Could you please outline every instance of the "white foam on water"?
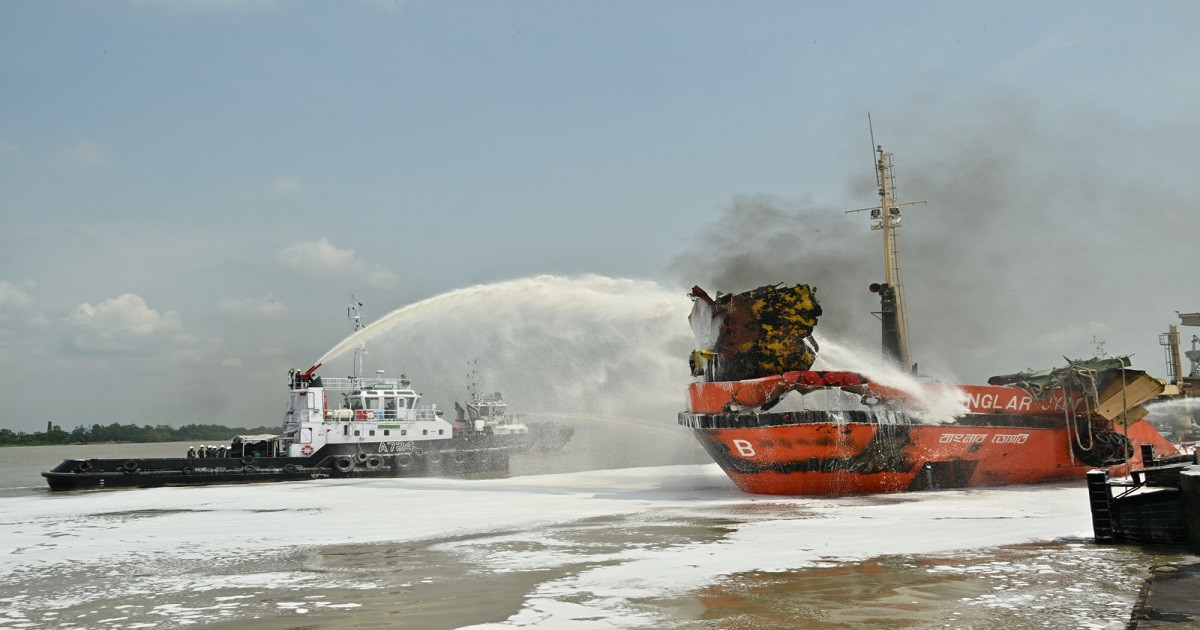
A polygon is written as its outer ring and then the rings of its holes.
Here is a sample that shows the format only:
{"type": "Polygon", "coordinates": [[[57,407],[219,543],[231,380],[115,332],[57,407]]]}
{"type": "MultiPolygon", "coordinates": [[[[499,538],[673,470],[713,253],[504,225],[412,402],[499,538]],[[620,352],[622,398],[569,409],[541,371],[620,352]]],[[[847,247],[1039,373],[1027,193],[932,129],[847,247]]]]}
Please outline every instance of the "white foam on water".
{"type": "MultiPolygon", "coordinates": [[[[759,497],[739,493],[715,465],[610,470],[491,480],[409,479],[333,480],[241,486],[172,488],[0,498],[0,582],[13,585],[33,576],[79,571],[114,576],[103,581],[110,601],[123,593],[179,593],[213,588],[220,580],[151,569],[180,563],[221,565],[249,556],[303,548],[404,541],[442,541],[437,549],[463,556],[481,570],[496,573],[578,566],[568,576],[536,585],[519,612],[505,622],[478,627],[557,628],[655,627],[656,618],[636,602],[697,589],[742,571],[783,571],[835,560],[859,560],[883,554],[936,553],[1038,540],[1091,535],[1086,490],[1082,485],[979,489],[872,497],[837,498],[759,497]],[[728,531],[714,540],[679,539],[668,545],[630,544],[569,550],[554,531],[556,525],[577,527],[612,517],[650,525],[721,519],[728,531]],[[481,553],[477,538],[488,535],[523,543],[510,553],[481,553]]],[[[63,596],[86,601],[87,593],[29,593],[19,596],[0,587],[9,619],[63,606],[63,596]]],[[[239,577],[237,587],[303,589],[315,576],[305,572],[274,571],[239,577]]],[[[342,588],[373,588],[347,578],[342,588]]]]}

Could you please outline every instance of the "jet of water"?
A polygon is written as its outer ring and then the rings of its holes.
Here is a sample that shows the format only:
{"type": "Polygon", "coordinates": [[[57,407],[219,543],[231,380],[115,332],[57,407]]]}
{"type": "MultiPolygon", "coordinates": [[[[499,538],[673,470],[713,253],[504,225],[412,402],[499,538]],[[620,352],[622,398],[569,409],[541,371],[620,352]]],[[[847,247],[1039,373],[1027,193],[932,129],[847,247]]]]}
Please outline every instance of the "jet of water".
{"type": "MultiPolygon", "coordinates": [[[[687,358],[695,344],[687,319],[692,305],[684,290],[671,290],[651,281],[589,275],[573,277],[543,275],[463,288],[393,310],[334,346],[320,358],[322,375],[350,374],[354,348],[366,343],[365,374],[380,370],[393,377],[406,374],[427,402],[448,410],[455,401],[464,401],[472,379],[501,392],[513,412],[526,413],[531,420],[560,420],[578,428],[569,448],[571,457],[587,459],[586,468],[680,463],[679,456],[697,449],[689,433],[676,425],[676,414],[685,408],[685,393],[690,377],[687,358]]],[[[951,417],[942,407],[958,399],[953,396],[939,397],[902,372],[866,358],[876,354],[824,339],[818,359],[834,369],[856,370],[927,402],[929,418],[951,417]]]]}
{"type": "Polygon", "coordinates": [[[904,392],[917,402],[919,415],[925,423],[940,424],[950,422],[966,413],[968,397],[962,389],[949,383],[919,379],[901,369],[893,363],[884,361],[880,350],[870,351],[844,340],[822,337],[816,330],[814,336],[818,341],[820,349],[813,369],[854,371],[862,374],[872,381],[904,392]]]}
{"type": "Polygon", "coordinates": [[[365,374],[382,368],[392,377],[404,372],[429,401],[445,405],[464,399],[472,366],[477,366],[481,382],[502,392],[514,411],[548,411],[606,413],[652,417],[656,421],[673,423],[689,378],[687,360],[692,343],[686,315],[691,306],[683,291],[671,291],[651,281],[612,278],[595,275],[568,277],[544,275],[459,289],[392,311],[334,346],[319,361],[325,374],[350,360],[351,351],[362,341],[367,347],[365,374]]]}

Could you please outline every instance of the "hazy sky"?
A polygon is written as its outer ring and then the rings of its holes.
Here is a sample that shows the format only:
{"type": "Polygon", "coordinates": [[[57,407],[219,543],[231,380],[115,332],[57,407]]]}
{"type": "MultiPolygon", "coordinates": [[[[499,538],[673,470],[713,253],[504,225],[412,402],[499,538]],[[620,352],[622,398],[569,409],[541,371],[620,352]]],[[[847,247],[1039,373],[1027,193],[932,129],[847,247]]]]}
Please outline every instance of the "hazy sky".
{"type": "Polygon", "coordinates": [[[350,332],[343,308],[352,293],[368,305],[368,319],[455,289],[546,274],[649,280],[687,306],[684,291],[694,283],[729,292],[782,281],[815,283],[827,314],[817,328],[878,344],[868,283],[882,279],[881,241],[863,216],[841,212],[876,202],[867,114],[874,120],[875,140],[895,155],[900,198],[930,202],[906,211],[900,249],[915,359],[969,381],[1091,354],[1093,336],[1158,376],[1165,368],[1157,337],[1181,312],[1200,310],[1196,268],[1199,206],[1200,4],[1192,2],[439,2],[212,0],[115,0],[108,2],[0,2],[0,324],[0,426],[23,430],[97,422],[278,424],[287,367],[306,367],[350,332]]]}

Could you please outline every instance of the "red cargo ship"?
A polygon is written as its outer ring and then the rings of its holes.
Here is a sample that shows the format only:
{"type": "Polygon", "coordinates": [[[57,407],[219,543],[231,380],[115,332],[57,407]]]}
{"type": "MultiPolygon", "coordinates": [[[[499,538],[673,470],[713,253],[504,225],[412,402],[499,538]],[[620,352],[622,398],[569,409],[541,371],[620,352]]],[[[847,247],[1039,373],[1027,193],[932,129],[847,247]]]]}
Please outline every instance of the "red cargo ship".
{"type": "Polygon", "coordinates": [[[1144,403],[1162,392],[1162,382],[1131,368],[1126,357],[1071,361],[1064,368],[994,377],[985,385],[955,385],[907,377],[910,363],[893,229],[899,225],[901,204],[892,199],[891,156],[877,147],[881,206],[870,210],[876,228],[885,231],[886,283],[870,287],[880,295],[884,355],[903,368],[885,383],[856,372],[811,370],[818,348],[811,335],[821,310],[808,285],[762,287],[742,294],[710,296],[697,286],[693,291],[694,307],[689,319],[702,349],[692,353],[691,365],[697,381],[688,387],[688,410],[679,414],[679,423],[692,429],[697,439],[740,489],[757,494],[844,495],[1032,483],[1082,477],[1097,466],[1122,475],[1127,466],[1140,466],[1141,444],[1152,444],[1161,455],[1176,451],[1145,419],[1144,403]]]}

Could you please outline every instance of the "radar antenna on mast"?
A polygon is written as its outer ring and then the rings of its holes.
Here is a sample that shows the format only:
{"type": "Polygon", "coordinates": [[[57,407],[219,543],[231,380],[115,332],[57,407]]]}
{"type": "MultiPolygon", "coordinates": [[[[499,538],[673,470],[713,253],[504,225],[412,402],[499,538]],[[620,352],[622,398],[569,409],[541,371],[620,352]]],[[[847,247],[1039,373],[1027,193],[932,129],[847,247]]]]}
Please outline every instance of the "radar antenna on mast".
{"type": "MultiPolygon", "coordinates": [[[[351,296],[351,302],[347,310],[347,314],[349,319],[354,322],[354,332],[356,333],[366,327],[362,323],[363,318],[361,311],[363,304],[355,299],[353,293],[351,296]]],[[[361,377],[363,362],[363,358],[366,353],[365,342],[361,340],[355,350],[352,369],[352,378],[357,379],[361,377]]]]}
{"type": "Polygon", "coordinates": [[[479,390],[479,384],[478,359],[473,359],[469,361],[470,369],[468,376],[468,392],[472,395],[472,400],[476,400],[480,397],[479,390]]]}
{"type": "Polygon", "coordinates": [[[875,167],[879,194],[881,201],[879,206],[847,210],[846,213],[869,211],[872,222],[871,230],[883,230],[885,262],[885,285],[872,284],[872,291],[880,293],[886,306],[884,315],[885,329],[883,345],[887,354],[892,354],[902,369],[915,371],[908,342],[908,329],[905,314],[895,229],[901,226],[901,207],[928,203],[927,201],[901,202],[896,201],[895,179],[893,168],[892,154],[885,152],[881,145],[874,145],[873,128],[871,134],[876,156],[875,167]],[[894,314],[894,330],[889,332],[889,318],[894,314]]]}

